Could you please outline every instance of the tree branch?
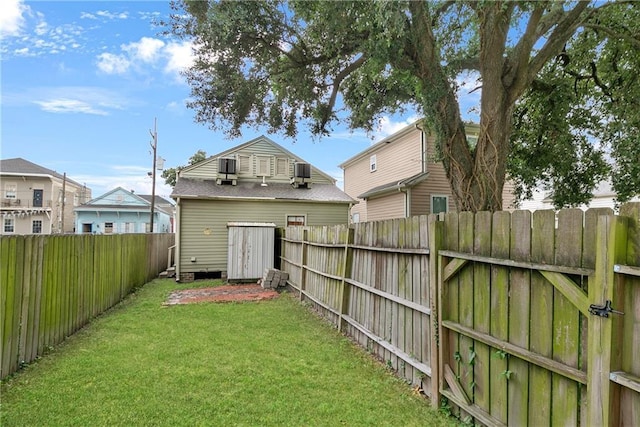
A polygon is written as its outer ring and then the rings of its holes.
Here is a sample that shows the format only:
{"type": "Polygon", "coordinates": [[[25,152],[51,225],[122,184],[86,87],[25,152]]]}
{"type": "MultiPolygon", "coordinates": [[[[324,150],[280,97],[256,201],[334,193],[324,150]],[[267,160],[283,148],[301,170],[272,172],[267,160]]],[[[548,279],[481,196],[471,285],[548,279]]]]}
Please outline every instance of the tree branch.
{"type": "Polygon", "coordinates": [[[478,57],[474,57],[470,58],[461,58],[453,60],[447,64],[453,70],[458,71],[467,70],[480,71],[480,62],[478,57]]]}
{"type": "Polygon", "coordinates": [[[513,66],[508,75],[503,76],[503,81],[508,88],[517,87],[526,83],[527,70],[532,49],[538,38],[537,31],[545,10],[547,6],[547,2],[541,2],[536,4],[528,22],[524,33],[512,52],[509,56],[509,61],[513,66]]]}
{"type": "Polygon", "coordinates": [[[596,31],[600,31],[612,37],[622,39],[631,43],[636,49],[640,49],[640,40],[628,34],[624,34],[613,30],[609,27],[596,24],[587,23],[587,24],[582,25],[586,28],[592,29],[596,31]]]}
{"type": "Polygon", "coordinates": [[[362,55],[357,59],[353,62],[346,66],[343,70],[338,73],[333,82],[333,86],[329,101],[323,114],[323,116],[320,122],[320,129],[324,129],[329,120],[334,107],[339,92],[340,86],[343,80],[363,65],[366,61],[366,56],[362,55]]]}
{"type": "Polygon", "coordinates": [[[522,90],[528,86],[527,83],[532,81],[541,69],[550,59],[561,51],[569,38],[573,35],[580,24],[588,17],[588,13],[585,13],[589,5],[589,1],[579,1],[577,5],[571,10],[563,14],[552,33],[549,36],[545,44],[529,63],[528,74],[523,86],[519,87],[518,90],[514,91],[510,94],[512,100],[520,96],[522,90]]]}

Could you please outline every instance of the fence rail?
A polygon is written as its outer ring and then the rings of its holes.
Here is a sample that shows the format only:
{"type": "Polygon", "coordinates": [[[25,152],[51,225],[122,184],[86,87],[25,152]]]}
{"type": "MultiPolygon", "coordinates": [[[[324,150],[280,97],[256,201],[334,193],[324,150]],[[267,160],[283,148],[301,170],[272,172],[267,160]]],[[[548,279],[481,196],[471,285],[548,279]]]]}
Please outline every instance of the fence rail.
{"type": "Polygon", "coordinates": [[[437,407],[445,397],[455,414],[484,425],[635,425],[640,419],[640,270],[640,203],[624,205],[619,216],[607,209],[527,212],[464,213],[357,224],[353,227],[288,227],[282,231],[281,267],[289,273],[289,284],[327,319],[431,397],[432,403],[437,407]]]}
{"type": "Polygon", "coordinates": [[[30,362],[86,324],[89,320],[116,304],[135,288],[147,282],[166,268],[168,248],[174,243],[174,234],[124,234],[120,235],[82,235],[0,236],[0,319],[2,323],[0,330],[0,379],[18,370],[20,364],[30,362]]]}

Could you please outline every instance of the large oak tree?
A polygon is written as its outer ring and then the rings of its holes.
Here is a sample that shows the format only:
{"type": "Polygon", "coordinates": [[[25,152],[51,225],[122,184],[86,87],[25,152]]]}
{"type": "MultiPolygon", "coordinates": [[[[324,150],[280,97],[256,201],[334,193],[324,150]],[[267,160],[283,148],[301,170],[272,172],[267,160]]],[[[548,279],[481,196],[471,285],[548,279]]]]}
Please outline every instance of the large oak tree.
{"type": "Polygon", "coordinates": [[[525,196],[533,186],[542,184],[554,191],[557,205],[573,205],[587,200],[597,181],[611,175],[622,200],[640,192],[640,119],[638,79],[640,60],[640,4],[632,2],[539,1],[182,1],[174,3],[177,10],[169,24],[171,33],[194,41],[196,61],[186,74],[192,89],[191,105],[199,121],[238,137],[243,126],[268,126],[269,130],[294,137],[300,124],[308,124],[313,134],[328,134],[336,120],[346,121],[349,127],[371,130],[381,116],[411,109],[421,114],[436,137],[438,148],[459,210],[501,210],[502,192],[507,172],[516,183],[519,193],[525,196]],[[475,144],[467,142],[458,97],[457,77],[465,71],[478,75],[480,134],[475,144]]]}

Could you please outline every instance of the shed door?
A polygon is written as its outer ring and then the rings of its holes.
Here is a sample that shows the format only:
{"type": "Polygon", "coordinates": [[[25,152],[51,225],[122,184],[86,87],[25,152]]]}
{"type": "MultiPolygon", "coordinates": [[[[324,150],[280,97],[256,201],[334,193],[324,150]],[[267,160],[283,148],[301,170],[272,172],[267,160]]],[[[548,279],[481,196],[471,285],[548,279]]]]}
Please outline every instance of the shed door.
{"type": "Polygon", "coordinates": [[[228,280],[256,280],[261,277],[266,268],[273,268],[274,264],[274,241],[275,231],[273,227],[230,226],[228,236],[228,259],[227,274],[228,280]]]}

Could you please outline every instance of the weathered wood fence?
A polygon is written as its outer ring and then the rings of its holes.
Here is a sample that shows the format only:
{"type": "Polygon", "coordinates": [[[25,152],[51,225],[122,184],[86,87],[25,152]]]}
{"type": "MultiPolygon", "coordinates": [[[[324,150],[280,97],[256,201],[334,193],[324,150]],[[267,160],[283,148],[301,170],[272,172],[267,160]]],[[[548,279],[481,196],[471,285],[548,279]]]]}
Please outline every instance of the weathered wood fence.
{"type": "Polygon", "coordinates": [[[430,396],[434,407],[446,402],[462,419],[471,418],[484,425],[640,425],[640,204],[624,205],[618,217],[608,210],[529,211],[465,213],[356,224],[351,230],[347,227],[290,227],[283,230],[281,267],[290,274],[290,285],[329,320],[430,396]]]}
{"type": "Polygon", "coordinates": [[[28,363],[82,327],[91,319],[116,304],[134,289],[155,277],[167,267],[168,248],[174,243],[174,234],[122,234],[116,235],[0,236],[0,334],[1,379],[14,372],[24,363],[28,363]]]}

